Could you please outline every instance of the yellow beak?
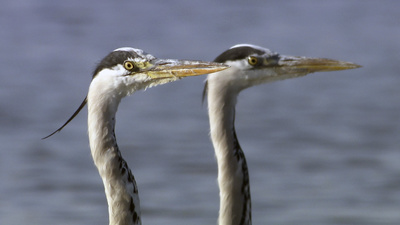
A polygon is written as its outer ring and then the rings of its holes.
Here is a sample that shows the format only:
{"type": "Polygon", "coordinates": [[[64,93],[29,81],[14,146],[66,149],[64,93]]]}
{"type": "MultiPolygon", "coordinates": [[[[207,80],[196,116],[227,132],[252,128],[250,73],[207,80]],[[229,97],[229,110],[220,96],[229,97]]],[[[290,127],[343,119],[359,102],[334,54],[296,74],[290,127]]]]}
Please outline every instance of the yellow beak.
{"type": "Polygon", "coordinates": [[[294,56],[281,56],[279,60],[277,68],[282,71],[282,74],[298,74],[296,73],[305,74],[319,72],[333,71],[342,70],[353,69],[361,67],[361,66],[353,63],[329,59],[321,58],[298,57],[294,56]]]}
{"type": "Polygon", "coordinates": [[[146,73],[153,79],[170,78],[179,78],[191,76],[195,76],[217,72],[226,69],[230,67],[220,63],[210,62],[196,61],[184,60],[158,59],[153,65],[153,67],[149,69],[146,73]]]}

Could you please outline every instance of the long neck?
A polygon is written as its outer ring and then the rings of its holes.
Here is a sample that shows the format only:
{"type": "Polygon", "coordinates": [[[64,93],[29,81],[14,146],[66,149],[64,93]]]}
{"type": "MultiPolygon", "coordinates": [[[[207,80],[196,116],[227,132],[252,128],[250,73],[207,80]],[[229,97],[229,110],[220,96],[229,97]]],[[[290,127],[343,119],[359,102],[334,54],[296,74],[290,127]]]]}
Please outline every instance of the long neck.
{"type": "Polygon", "coordinates": [[[208,103],[211,137],[215,152],[218,164],[218,181],[220,192],[220,200],[219,225],[251,225],[251,205],[249,177],[246,159],[237,139],[234,124],[236,97],[229,94],[229,90],[222,88],[214,87],[209,82],[208,87],[208,103]]]}
{"type": "Polygon", "coordinates": [[[102,96],[94,91],[89,91],[88,100],[88,133],[92,157],[102,179],[108,204],[109,220],[110,225],[141,225],[140,210],[140,205],[137,186],[134,177],[129,168],[126,162],[122,157],[117,144],[114,131],[115,123],[115,115],[118,106],[119,100],[111,99],[105,99],[99,100],[102,96]]]}

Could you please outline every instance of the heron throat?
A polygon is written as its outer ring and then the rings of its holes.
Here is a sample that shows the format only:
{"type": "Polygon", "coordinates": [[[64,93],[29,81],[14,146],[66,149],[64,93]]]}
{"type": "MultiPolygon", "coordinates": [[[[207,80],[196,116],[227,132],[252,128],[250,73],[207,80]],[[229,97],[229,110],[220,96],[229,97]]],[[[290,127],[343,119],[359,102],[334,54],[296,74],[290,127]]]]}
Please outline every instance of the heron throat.
{"type": "Polygon", "coordinates": [[[108,206],[110,225],[141,225],[140,210],[140,204],[137,185],[133,175],[126,162],[123,158],[117,144],[115,133],[115,117],[120,99],[112,99],[119,96],[105,95],[94,86],[93,81],[88,94],[88,131],[90,148],[94,163],[97,168],[104,185],[108,206]],[[107,99],[103,96],[107,96],[111,99],[107,99]]]}
{"type": "Polygon", "coordinates": [[[210,132],[218,164],[218,181],[220,192],[220,200],[219,225],[251,225],[251,203],[249,177],[248,169],[245,157],[237,138],[234,125],[235,115],[236,95],[230,94],[228,89],[214,87],[209,84],[208,89],[208,105],[210,124],[210,132]]]}

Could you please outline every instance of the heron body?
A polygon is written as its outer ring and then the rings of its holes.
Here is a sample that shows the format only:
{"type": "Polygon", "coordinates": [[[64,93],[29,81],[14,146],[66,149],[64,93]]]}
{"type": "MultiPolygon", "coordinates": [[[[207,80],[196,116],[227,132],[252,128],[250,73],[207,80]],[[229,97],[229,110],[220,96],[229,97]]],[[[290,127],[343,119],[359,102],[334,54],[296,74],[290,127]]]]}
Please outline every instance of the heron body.
{"type": "Polygon", "coordinates": [[[218,63],[182,60],[162,59],[158,59],[142,50],[127,47],[117,49],[112,52],[103,59],[98,65],[93,74],[93,78],[89,88],[88,94],[80,106],[67,122],[57,130],[45,138],[50,136],[59,131],[71,121],[87,103],[88,105],[88,133],[91,152],[94,162],[102,179],[108,204],[109,220],[109,225],[134,225],[141,224],[140,204],[137,186],[133,175],[126,162],[123,158],[117,144],[115,133],[115,129],[116,113],[121,99],[137,91],[158,85],[178,80],[183,77],[199,75],[218,71],[228,68],[218,63]]]}
{"type": "Polygon", "coordinates": [[[220,207],[218,225],[250,225],[252,220],[251,217],[251,204],[249,174],[247,165],[244,153],[241,148],[237,137],[234,124],[235,120],[235,109],[237,97],[242,90],[256,85],[274,81],[304,76],[310,73],[322,71],[331,71],[358,68],[359,66],[352,63],[320,58],[312,58],[280,55],[269,50],[258,46],[246,44],[241,44],[232,47],[218,56],[214,61],[231,66],[228,69],[214,73],[208,75],[203,95],[203,99],[207,95],[210,130],[210,134],[214,149],[218,165],[218,181],[220,192],[220,207]]]}

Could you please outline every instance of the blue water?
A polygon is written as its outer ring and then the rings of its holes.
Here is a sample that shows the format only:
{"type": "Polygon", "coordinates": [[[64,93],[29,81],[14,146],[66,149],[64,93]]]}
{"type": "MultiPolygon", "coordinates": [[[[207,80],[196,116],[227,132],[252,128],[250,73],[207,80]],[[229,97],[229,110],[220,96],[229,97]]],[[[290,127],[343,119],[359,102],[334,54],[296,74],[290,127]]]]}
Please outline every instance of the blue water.
{"type": "MultiPolygon", "coordinates": [[[[260,45],[284,54],[331,58],[354,62],[363,65],[362,69],[312,74],[305,77],[263,85],[244,91],[239,97],[236,128],[249,165],[253,204],[253,223],[281,225],[362,225],[400,225],[400,28],[399,1],[197,1],[94,1],[4,0],[0,11],[0,125],[0,224],[14,225],[27,224],[108,224],[108,214],[102,183],[90,156],[86,130],[86,109],[60,133],[46,140],[40,139],[62,124],[74,111],[86,94],[92,71],[99,60],[113,49],[124,46],[141,48],[158,57],[210,60],[234,44],[249,43],[260,45]]],[[[200,104],[204,76],[187,79],[141,92],[123,100],[119,109],[116,130],[120,147],[138,182],[142,207],[143,224],[216,224],[218,209],[217,167],[208,134],[207,106],[200,104]]]]}

